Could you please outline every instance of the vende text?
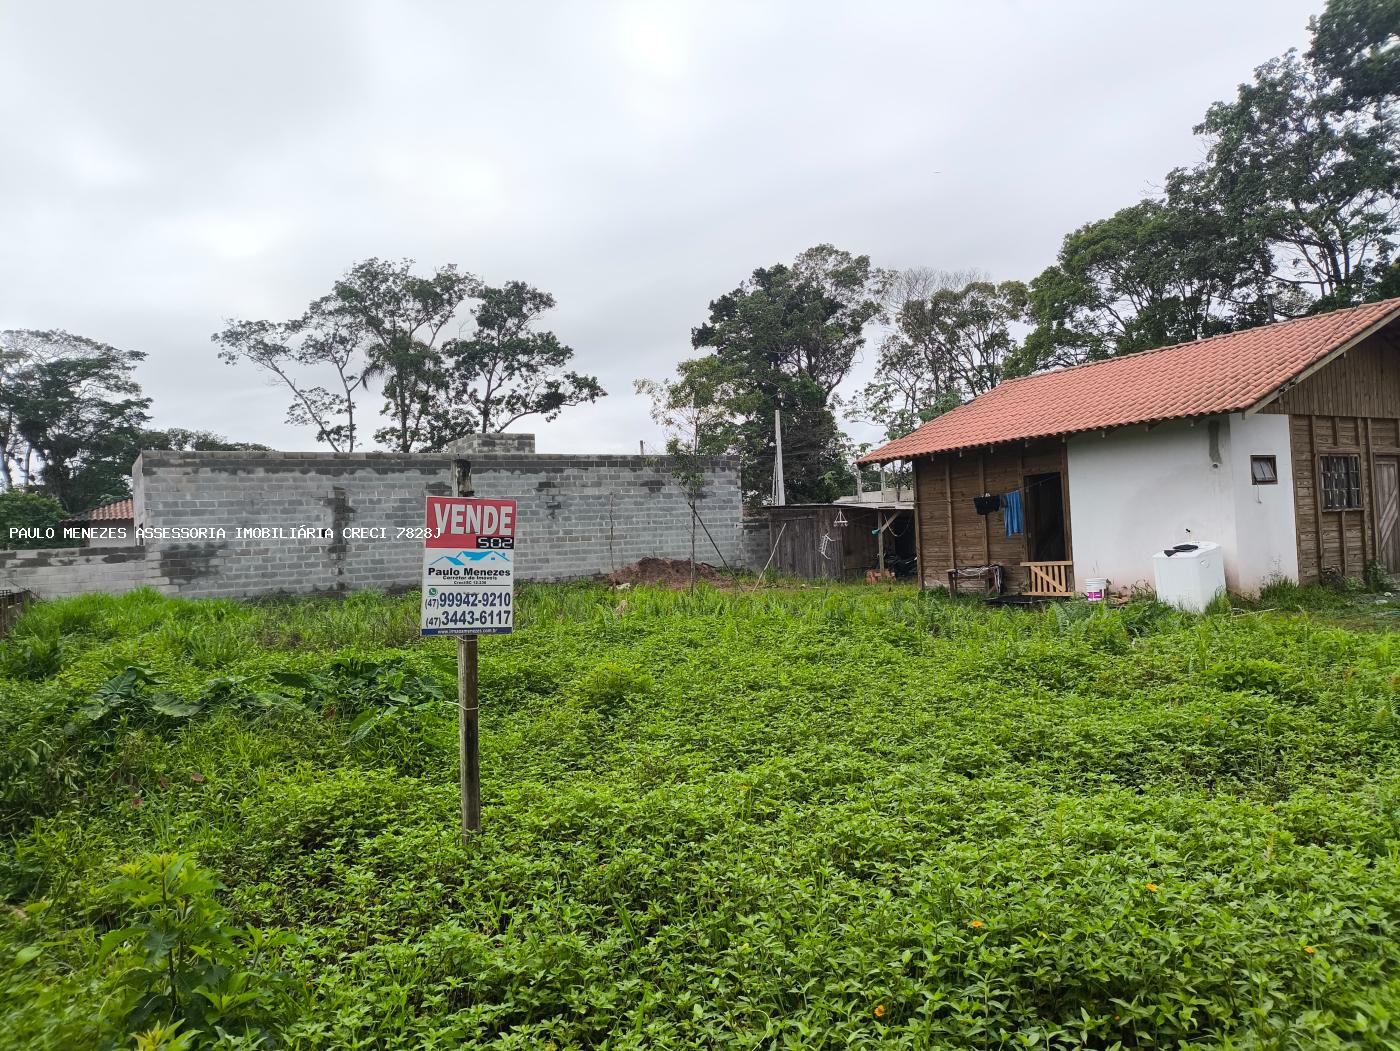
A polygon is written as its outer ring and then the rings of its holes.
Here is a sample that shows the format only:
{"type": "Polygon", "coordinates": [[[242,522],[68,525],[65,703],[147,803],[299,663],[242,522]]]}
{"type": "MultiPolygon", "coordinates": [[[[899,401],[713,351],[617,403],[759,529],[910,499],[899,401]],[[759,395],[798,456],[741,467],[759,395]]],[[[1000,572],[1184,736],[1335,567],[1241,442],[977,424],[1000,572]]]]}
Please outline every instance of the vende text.
{"type": "Polygon", "coordinates": [[[474,504],[470,505],[437,503],[433,506],[435,531],[438,536],[455,535],[513,536],[513,507],[509,505],[502,506],[474,504]]]}

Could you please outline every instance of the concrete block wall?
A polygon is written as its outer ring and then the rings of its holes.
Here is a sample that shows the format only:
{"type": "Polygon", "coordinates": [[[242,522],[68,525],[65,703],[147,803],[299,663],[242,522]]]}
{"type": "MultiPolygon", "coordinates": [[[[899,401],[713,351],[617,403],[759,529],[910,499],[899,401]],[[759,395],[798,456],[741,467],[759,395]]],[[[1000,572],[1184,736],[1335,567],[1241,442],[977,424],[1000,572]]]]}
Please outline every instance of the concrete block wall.
{"type": "Polygon", "coordinates": [[[470,434],[447,445],[444,449],[448,455],[459,456],[493,452],[501,453],[532,454],[536,452],[535,435],[531,433],[511,432],[470,434]]]}
{"type": "Polygon", "coordinates": [[[162,577],[158,563],[148,559],[148,550],[139,546],[123,547],[34,549],[15,551],[0,551],[0,589],[29,590],[42,599],[62,598],[93,592],[121,594],[146,586],[172,592],[176,589],[171,579],[162,577]]]}
{"type": "Polygon", "coordinates": [[[740,557],[743,568],[757,571],[762,569],[769,558],[771,549],[769,520],[766,514],[749,515],[742,520],[740,557]]]}
{"type": "MultiPolygon", "coordinates": [[[[143,452],[136,467],[137,525],[173,533],[145,541],[152,576],[184,595],[241,597],[272,593],[343,592],[360,589],[392,590],[417,586],[421,571],[422,538],[398,532],[422,528],[425,495],[452,493],[452,458],[441,454],[239,452],[143,452]],[[282,537],[237,536],[238,528],[282,529],[282,537]],[[385,530],[383,538],[343,536],[346,528],[385,530]]],[[[690,511],[664,457],[555,455],[515,451],[480,451],[469,454],[478,495],[515,499],[519,503],[518,580],[560,581],[604,574],[646,556],[681,558],[689,556],[690,511]]],[[[701,532],[697,558],[744,566],[737,460],[717,457],[709,467],[698,509],[723,558],[701,532]]]]}

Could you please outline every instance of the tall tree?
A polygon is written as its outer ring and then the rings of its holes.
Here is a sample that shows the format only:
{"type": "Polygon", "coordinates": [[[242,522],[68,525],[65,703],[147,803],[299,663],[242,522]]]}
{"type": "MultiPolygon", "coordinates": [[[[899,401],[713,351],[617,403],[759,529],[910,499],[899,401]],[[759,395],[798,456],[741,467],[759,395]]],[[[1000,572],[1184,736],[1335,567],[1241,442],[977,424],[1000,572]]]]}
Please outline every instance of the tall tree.
{"type": "Polygon", "coordinates": [[[1400,0],[1330,0],[1325,13],[1311,23],[1314,43],[1305,57],[1292,51],[1259,67],[1233,100],[1215,103],[1195,130],[1207,141],[1206,160],[1192,168],[1169,172],[1163,192],[1067,235],[1056,262],[1030,284],[1030,303],[1034,327],[1012,369],[1031,371],[1179,342],[1392,294],[1396,287],[1395,244],[1400,218],[1400,128],[1395,110],[1400,84],[1400,0]]]}
{"type": "Polygon", "coordinates": [[[30,344],[35,333],[18,330],[0,331],[0,481],[8,492],[21,476],[26,484],[29,479],[25,462],[26,450],[19,431],[12,389],[13,380],[17,372],[27,364],[31,355],[30,344]]]}
{"type": "Polygon", "coordinates": [[[356,418],[356,397],[373,379],[381,380],[389,426],[376,430],[374,438],[404,453],[432,444],[427,434],[428,420],[446,398],[441,349],[435,345],[464,302],[479,287],[476,279],[449,264],[426,278],[412,273],[413,261],[387,262],[372,258],[354,265],[334,286],[331,293],[312,302],[301,317],[285,322],[231,320],[211,339],[222,348],[219,357],[230,365],[245,361],[265,371],[294,395],[286,417],[288,424],[314,427],[316,438],[336,451],[353,451],[363,440],[356,418]]]}
{"type": "Polygon", "coordinates": [[[835,391],[850,371],[864,343],[866,326],[881,315],[882,299],[892,275],[872,267],[868,256],[854,256],[824,243],[802,253],[793,264],[756,269],[746,283],[711,302],[708,321],[692,330],[692,346],[711,353],[681,364],[679,381],[683,387],[722,392],[730,421],[721,431],[741,462],[742,485],[749,501],[757,503],[771,491],[774,456],[773,412],[783,411],[785,478],[794,500],[829,500],[846,488],[849,445],[837,422],[835,391]]]}
{"type": "Polygon", "coordinates": [[[702,389],[677,381],[640,379],[633,384],[637,393],[647,396],[652,403],[651,416],[663,431],[670,472],[684,494],[691,512],[690,545],[690,589],[694,591],[696,572],[697,528],[699,524],[698,501],[703,494],[706,471],[711,454],[722,441],[720,435],[728,420],[729,412],[717,388],[702,389]]]}
{"type": "Polygon", "coordinates": [[[1327,309],[1364,300],[1390,264],[1400,211],[1400,131],[1392,107],[1359,112],[1351,107],[1345,91],[1327,71],[1292,51],[1257,68],[1253,81],[1241,86],[1235,100],[1213,104],[1197,129],[1211,144],[1201,175],[1210,194],[1243,235],[1267,246],[1275,257],[1274,279],[1295,295],[1291,313],[1311,302],[1314,309],[1327,309]]]}
{"type": "Polygon", "coordinates": [[[564,408],[595,401],[606,394],[596,378],[565,369],[575,353],[551,331],[537,331],[534,325],[542,314],[556,305],[553,295],[513,280],[500,287],[483,287],[478,294],[478,303],[474,310],[475,331],[471,338],[451,340],[443,346],[447,400],[444,417],[439,415],[439,446],[464,431],[499,432],[522,418],[538,414],[553,421],[564,408]]]}
{"type": "Polygon", "coordinates": [[[988,273],[974,269],[951,271],[919,266],[894,273],[887,282],[884,301],[884,319],[892,322],[892,329],[881,342],[875,380],[864,389],[853,407],[858,417],[884,425],[891,437],[902,434],[959,403],[962,395],[955,388],[947,356],[940,345],[922,338],[922,333],[911,331],[905,320],[940,292],[960,289],[972,283],[990,281],[988,273]]]}
{"type": "Polygon", "coordinates": [[[50,496],[18,489],[8,489],[0,493],[0,549],[7,550],[79,546],[80,541],[63,539],[61,530],[62,522],[69,515],[59,502],[50,496]],[[37,536],[13,536],[11,532],[20,530],[42,531],[37,536]],[[47,530],[53,530],[55,534],[52,538],[42,534],[47,530]]]}
{"type": "Polygon", "coordinates": [[[1025,318],[1028,292],[1023,283],[975,280],[958,287],[940,287],[926,295],[905,300],[894,317],[894,331],[882,342],[875,378],[864,389],[862,400],[865,417],[883,425],[893,438],[999,384],[1019,347],[1013,328],[1025,318]]]}
{"type": "Polygon", "coordinates": [[[294,395],[285,418],[290,425],[315,427],[316,440],[341,453],[355,450],[360,435],[355,416],[355,396],[366,382],[365,339],[363,328],[356,320],[334,310],[325,298],[314,303],[301,318],[282,322],[227,320],[225,329],[211,338],[222,348],[218,357],[232,366],[243,360],[272,375],[274,382],[286,387],[294,395]],[[313,380],[330,373],[334,391],[313,380]]]}
{"type": "Polygon", "coordinates": [[[433,450],[476,430],[500,430],[524,416],[539,414],[553,420],[566,407],[594,400],[604,394],[596,379],[565,369],[574,352],[551,333],[533,328],[540,314],[554,305],[553,297],[518,281],[491,288],[451,264],[424,277],[413,273],[414,261],[387,262],[372,257],[350,268],[327,295],[314,301],[300,318],[288,322],[232,321],[213,337],[225,362],[247,361],[264,370],[294,394],[287,422],[314,427],[317,439],[338,451],[351,451],[362,441],[355,400],[371,381],[380,381],[388,425],[374,431],[375,440],[398,452],[433,450]],[[463,335],[470,303],[475,325],[471,339],[463,335]],[[317,380],[312,369],[329,378],[330,388],[317,380]]]}
{"type": "Polygon", "coordinates": [[[1066,236],[1056,263],[1031,282],[1028,300],[1033,329],[1011,367],[1013,373],[1075,363],[1195,339],[1226,331],[1252,320],[1269,321],[1269,257],[1261,242],[1247,236],[1210,200],[1195,172],[1175,171],[1162,197],[1146,199],[1066,236]]]}
{"type": "Polygon", "coordinates": [[[413,274],[414,260],[405,259],[396,263],[370,258],[352,267],[335,285],[333,294],[318,304],[328,315],[349,320],[367,334],[365,378],[382,378],[389,426],[376,431],[376,439],[400,453],[442,444],[443,436],[429,434],[435,408],[443,399],[447,382],[439,340],[457,317],[462,304],[480,294],[480,280],[450,264],[441,267],[428,278],[413,274]]]}
{"type": "Polygon", "coordinates": [[[133,448],[146,421],[150,399],[143,397],[133,369],[145,355],[61,331],[12,330],[0,334],[0,420],[4,420],[4,478],[7,485],[34,485],[72,512],[128,494],[133,448]]]}
{"type": "Polygon", "coordinates": [[[923,266],[915,266],[899,271],[887,273],[883,301],[884,313],[889,318],[896,318],[907,302],[928,299],[938,292],[947,289],[958,289],[973,283],[989,281],[992,277],[986,272],[976,268],[949,270],[923,266]]]}

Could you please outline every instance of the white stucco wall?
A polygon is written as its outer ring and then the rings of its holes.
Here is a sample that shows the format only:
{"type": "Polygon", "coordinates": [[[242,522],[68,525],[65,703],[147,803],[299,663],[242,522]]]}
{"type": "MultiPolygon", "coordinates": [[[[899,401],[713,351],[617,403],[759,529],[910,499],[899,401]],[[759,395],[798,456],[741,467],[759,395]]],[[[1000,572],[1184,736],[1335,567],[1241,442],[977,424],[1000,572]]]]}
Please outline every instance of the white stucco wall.
{"type": "Polygon", "coordinates": [[[1227,585],[1233,591],[1254,592],[1271,576],[1297,576],[1287,416],[1244,418],[1237,414],[1208,421],[1166,423],[1149,430],[1140,427],[1073,437],[1068,442],[1068,483],[1076,583],[1092,577],[1108,577],[1114,590],[1153,586],[1152,554],[1173,544],[1205,540],[1220,543],[1225,556],[1227,585]],[[1255,487],[1250,482],[1249,457],[1254,454],[1275,454],[1281,478],[1277,486],[1255,487]]]}
{"type": "Polygon", "coordinates": [[[1298,576],[1298,558],[1292,464],[1288,415],[1263,413],[1247,418],[1239,414],[1231,415],[1229,451],[1235,506],[1235,560],[1237,568],[1238,590],[1254,592],[1270,580],[1281,577],[1296,580],[1298,576]],[[1278,485],[1254,485],[1251,478],[1250,456],[1272,454],[1277,460],[1278,485]]]}

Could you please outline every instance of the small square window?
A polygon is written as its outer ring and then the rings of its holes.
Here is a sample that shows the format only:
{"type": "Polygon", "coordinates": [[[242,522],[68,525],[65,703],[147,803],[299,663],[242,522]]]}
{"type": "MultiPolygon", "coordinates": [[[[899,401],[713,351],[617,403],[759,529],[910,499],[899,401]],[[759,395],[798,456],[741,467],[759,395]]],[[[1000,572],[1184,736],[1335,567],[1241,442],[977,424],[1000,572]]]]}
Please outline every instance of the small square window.
{"type": "Polygon", "coordinates": [[[1361,508],[1359,456],[1352,454],[1326,455],[1320,457],[1321,486],[1324,510],[1337,510],[1356,509],[1361,508]]]}
{"type": "Polygon", "coordinates": [[[1277,484],[1278,479],[1277,472],[1277,463],[1275,455],[1252,455],[1251,460],[1251,468],[1252,484],[1259,485],[1277,484]]]}

